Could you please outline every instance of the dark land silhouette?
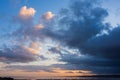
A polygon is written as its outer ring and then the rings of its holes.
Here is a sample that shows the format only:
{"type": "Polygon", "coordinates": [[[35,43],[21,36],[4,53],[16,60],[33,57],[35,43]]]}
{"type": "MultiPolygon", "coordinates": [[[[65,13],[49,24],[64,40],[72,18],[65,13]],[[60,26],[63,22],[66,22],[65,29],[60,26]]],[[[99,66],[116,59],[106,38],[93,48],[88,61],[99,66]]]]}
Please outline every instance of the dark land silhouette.
{"type": "MultiPolygon", "coordinates": [[[[89,75],[89,76],[63,76],[63,77],[79,77],[80,79],[71,79],[69,78],[69,79],[66,78],[65,79],[54,79],[52,78],[52,79],[50,79],[46,77],[46,79],[36,79],[36,80],[93,80],[94,79],[94,80],[104,79],[105,78],[105,79],[111,79],[111,78],[116,80],[116,79],[118,80],[119,79],[120,80],[120,75],[89,75]],[[119,78],[117,79],[117,78],[119,78]],[[84,78],[83,77],[84,77],[84,78]]],[[[10,77],[0,77],[0,80],[32,80],[32,79],[15,79],[10,77]]]]}
{"type": "Polygon", "coordinates": [[[0,80],[14,80],[14,78],[8,77],[0,77],[0,80]]]}

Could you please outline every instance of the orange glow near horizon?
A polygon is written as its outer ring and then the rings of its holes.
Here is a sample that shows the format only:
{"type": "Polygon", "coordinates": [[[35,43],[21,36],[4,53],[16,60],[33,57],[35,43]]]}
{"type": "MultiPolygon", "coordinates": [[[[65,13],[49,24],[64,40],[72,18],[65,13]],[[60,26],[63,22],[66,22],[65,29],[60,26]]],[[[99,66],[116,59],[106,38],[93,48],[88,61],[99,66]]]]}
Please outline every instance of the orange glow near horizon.
{"type": "Polygon", "coordinates": [[[0,73],[0,76],[11,76],[22,78],[20,77],[24,78],[22,77],[26,78],[30,77],[35,78],[44,77],[48,76],[46,77],[59,76],[57,77],[67,76],[81,76],[88,75],[92,75],[92,72],[91,71],[81,70],[68,70],[56,69],[51,72],[41,71],[35,71],[37,72],[33,71],[24,71],[20,70],[8,71],[2,71],[4,72],[0,73]]]}

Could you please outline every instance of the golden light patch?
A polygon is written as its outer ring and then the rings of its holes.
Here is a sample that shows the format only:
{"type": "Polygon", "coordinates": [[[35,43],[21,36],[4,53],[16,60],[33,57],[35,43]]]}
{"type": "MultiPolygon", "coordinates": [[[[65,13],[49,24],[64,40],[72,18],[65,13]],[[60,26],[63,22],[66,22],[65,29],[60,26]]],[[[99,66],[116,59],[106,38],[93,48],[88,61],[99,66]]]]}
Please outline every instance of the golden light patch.
{"type": "Polygon", "coordinates": [[[91,75],[95,75],[91,73],[86,74],[78,73],[76,72],[80,71],[84,71],[82,70],[59,70],[55,72],[54,71],[52,72],[47,72],[42,70],[38,71],[30,71],[32,72],[21,70],[15,70],[11,71],[7,70],[9,71],[2,71],[2,73],[0,73],[1,77],[2,75],[7,76],[9,76],[7,75],[12,76],[22,76],[22,79],[24,77],[28,77],[26,78],[31,77],[38,78],[48,76],[46,77],[51,76],[58,76],[56,77],[60,76],[58,77],[65,76],[80,76],[91,75]],[[69,72],[68,73],[68,71],[69,71],[69,72]],[[71,71],[71,72],[70,73],[70,71],[71,71]]]}
{"type": "Polygon", "coordinates": [[[43,49],[41,47],[37,48],[37,49],[25,46],[22,46],[26,51],[35,55],[39,55],[37,54],[43,49]]]}
{"type": "Polygon", "coordinates": [[[54,14],[50,11],[48,12],[43,15],[44,19],[49,20],[51,19],[56,15],[54,14]]]}
{"type": "Polygon", "coordinates": [[[35,30],[39,30],[44,28],[44,25],[42,24],[37,24],[39,25],[35,26],[35,30]]]}

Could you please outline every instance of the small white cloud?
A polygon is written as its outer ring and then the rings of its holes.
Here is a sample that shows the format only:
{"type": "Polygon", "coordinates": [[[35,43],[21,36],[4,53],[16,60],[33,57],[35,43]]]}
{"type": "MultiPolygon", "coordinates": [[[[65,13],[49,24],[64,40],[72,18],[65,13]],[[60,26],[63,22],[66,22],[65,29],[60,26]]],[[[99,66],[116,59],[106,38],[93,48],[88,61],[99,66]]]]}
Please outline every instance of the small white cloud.
{"type": "Polygon", "coordinates": [[[23,6],[20,11],[19,14],[22,19],[27,19],[33,17],[35,15],[36,11],[35,9],[30,7],[31,8],[27,8],[26,6],[23,6]]]}
{"type": "Polygon", "coordinates": [[[45,20],[49,20],[53,18],[55,15],[56,14],[54,14],[50,11],[49,11],[42,16],[45,20]]]}

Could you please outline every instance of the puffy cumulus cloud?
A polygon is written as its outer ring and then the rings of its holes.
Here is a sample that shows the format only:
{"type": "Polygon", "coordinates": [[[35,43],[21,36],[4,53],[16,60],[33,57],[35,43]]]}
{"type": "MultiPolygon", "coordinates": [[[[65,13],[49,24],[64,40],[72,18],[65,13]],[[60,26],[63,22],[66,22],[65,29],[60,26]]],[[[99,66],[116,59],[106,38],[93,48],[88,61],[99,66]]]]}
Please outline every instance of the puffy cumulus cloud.
{"type": "Polygon", "coordinates": [[[16,28],[18,29],[11,34],[14,35],[16,38],[19,34],[19,38],[20,36],[29,37],[31,35],[32,35],[33,32],[35,32],[34,25],[34,18],[33,18],[35,14],[35,12],[36,12],[34,8],[27,8],[27,6],[24,6],[20,9],[19,16],[17,14],[14,18],[13,16],[13,21],[17,23],[15,24],[19,24],[19,28],[16,28]]]}
{"type": "Polygon", "coordinates": [[[42,16],[43,19],[48,20],[52,19],[55,15],[56,14],[54,14],[50,11],[46,13],[42,16]]]}
{"type": "Polygon", "coordinates": [[[2,62],[9,63],[20,62],[24,63],[28,62],[35,61],[39,58],[36,58],[39,56],[32,54],[25,49],[21,46],[15,46],[12,48],[5,48],[2,50],[0,50],[0,61],[2,62]]]}
{"type": "Polygon", "coordinates": [[[42,41],[43,41],[46,36],[45,37],[45,32],[48,30],[49,31],[48,27],[50,23],[51,25],[54,16],[56,15],[51,12],[50,11],[45,13],[46,14],[43,14],[41,19],[40,22],[39,22],[35,24],[34,21],[34,17],[36,10],[33,8],[27,8],[27,6],[23,6],[20,10],[19,16],[14,17],[14,18],[13,20],[17,22],[18,25],[19,23],[19,28],[17,28],[17,30],[12,33],[15,37],[19,38],[19,40],[23,40],[28,39],[26,40],[30,39],[28,40],[34,40],[38,39],[42,41]]]}
{"type": "Polygon", "coordinates": [[[27,8],[27,6],[23,6],[20,11],[19,14],[22,19],[27,19],[33,17],[35,15],[36,11],[34,8],[27,8]]]}
{"type": "Polygon", "coordinates": [[[27,39],[31,40],[29,39],[36,40],[34,39],[39,38],[43,37],[41,38],[45,37],[42,35],[44,35],[41,30],[44,30],[45,25],[43,23],[39,23],[38,21],[37,26],[34,22],[34,18],[35,12],[36,12],[34,8],[28,8],[26,6],[22,7],[19,14],[21,16],[17,16],[13,18],[13,21],[17,22],[18,25],[19,23],[19,28],[16,28],[18,29],[11,34],[13,35],[21,40],[22,38],[22,40],[26,39],[29,40],[27,39]]]}

